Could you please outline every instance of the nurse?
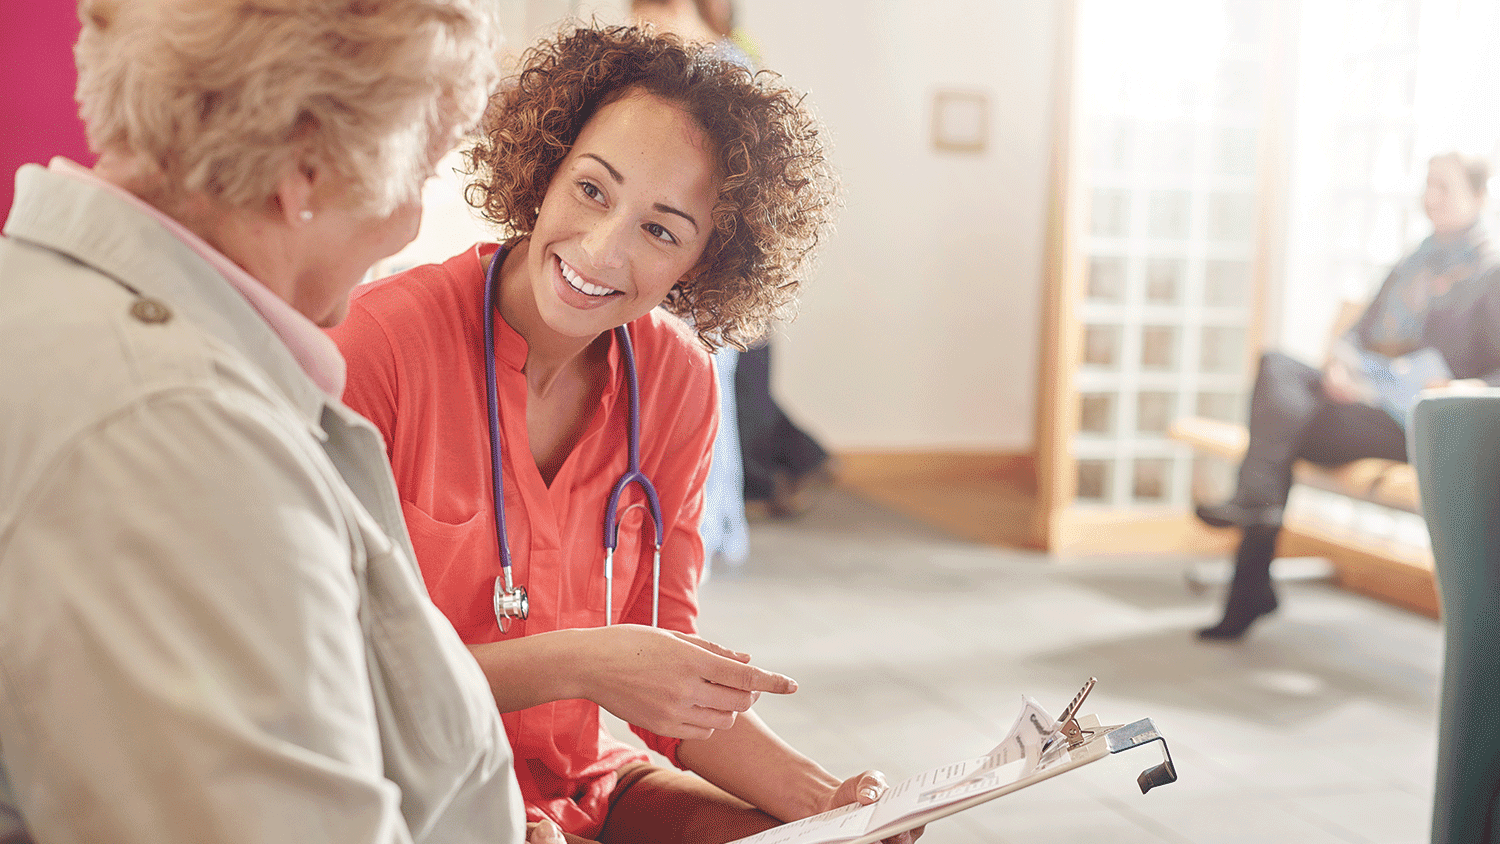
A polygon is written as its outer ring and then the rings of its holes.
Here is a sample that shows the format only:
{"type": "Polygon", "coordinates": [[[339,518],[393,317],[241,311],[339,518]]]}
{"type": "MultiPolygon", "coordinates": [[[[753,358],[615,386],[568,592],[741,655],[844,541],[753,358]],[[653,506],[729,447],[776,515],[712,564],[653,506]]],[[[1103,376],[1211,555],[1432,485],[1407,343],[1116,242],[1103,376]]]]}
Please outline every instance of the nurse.
{"type": "Polygon", "coordinates": [[[333,332],[349,363],[348,401],[383,430],[427,587],[481,663],[511,736],[529,819],[553,818],[574,841],[723,842],[854,801],[871,803],[886,787],[878,771],[841,779],[786,745],[749,709],[760,693],[792,693],[796,684],[694,634],[703,549],[698,530],[717,419],[717,388],[707,349],[750,341],[793,302],[803,265],[828,224],[834,192],[815,124],[791,90],[672,39],[617,28],[578,30],[531,50],[519,75],[492,98],[471,163],[470,201],[508,238],[365,287],[356,294],[349,319],[333,332]],[[663,519],[659,628],[652,627],[654,530],[639,486],[625,492],[611,602],[604,578],[603,522],[606,497],[627,466],[630,413],[620,326],[628,326],[639,373],[640,464],[658,492],[663,519]],[[505,527],[516,582],[530,590],[530,615],[499,626],[492,587],[501,572],[492,489],[485,342],[487,323],[493,332],[505,527]],[[601,726],[600,707],[627,721],[651,748],[697,776],[657,766],[601,726]]]}

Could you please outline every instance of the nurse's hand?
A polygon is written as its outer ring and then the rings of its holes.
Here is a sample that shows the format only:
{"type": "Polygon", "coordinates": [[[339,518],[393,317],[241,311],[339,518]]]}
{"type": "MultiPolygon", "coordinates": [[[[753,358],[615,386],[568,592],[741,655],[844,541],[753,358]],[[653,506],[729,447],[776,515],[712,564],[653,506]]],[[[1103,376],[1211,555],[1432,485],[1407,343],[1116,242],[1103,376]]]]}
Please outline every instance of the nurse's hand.
{"type": "MultiPolygon", "coordinates": [[[[821,810],[828,811],[855,802],[865,805],[873,804],[884,795],[888,788],[884,775],[880,771],[870,770],[845,780],[833,793],[821,810]]],[[[882,844],[912,844],[925,833],[925,825],[901,833],[882,840],[882,844]]]]}
{"type": "Polygon", "coordinates": [[[733,727],[737,714],[752,707],[760,693],[791,694],[798,687],[791,678],[750,665],[750,656],[691,635],[638,625],[618,625],[575,632],[588,636],[591,645],[578,652],[587,693],[583,695],[624,721],[663,736],[686,739],[707,739],[716,731],[733,727]]]}

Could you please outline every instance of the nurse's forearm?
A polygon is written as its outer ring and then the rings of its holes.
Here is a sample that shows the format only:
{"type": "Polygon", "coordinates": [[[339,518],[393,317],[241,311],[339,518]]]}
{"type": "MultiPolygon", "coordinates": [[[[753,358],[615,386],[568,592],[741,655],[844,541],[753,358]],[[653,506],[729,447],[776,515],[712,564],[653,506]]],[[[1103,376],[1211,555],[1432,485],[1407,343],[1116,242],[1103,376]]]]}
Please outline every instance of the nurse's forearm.
{"type": "Polygon", "coordinates": [[[716,732],[708,739],[682,741],[677,755],[684,766],[718,786],[784,822],[798,819],[826,810],[828,801],[841,784],[840,780],[781,739],[753,711],[740,714],[734,727],[729,730],[716,732]]]}
{"type": "Polygon", "coordinates": [[[584,662],[579,657],[579,649],[587,646],[583,630],[560,630],[491,643],[468,646],[488,681],[500,713],[512,712],[555,701],[587,697],[584,679],[577,673],[577,667],[584,662]]]}

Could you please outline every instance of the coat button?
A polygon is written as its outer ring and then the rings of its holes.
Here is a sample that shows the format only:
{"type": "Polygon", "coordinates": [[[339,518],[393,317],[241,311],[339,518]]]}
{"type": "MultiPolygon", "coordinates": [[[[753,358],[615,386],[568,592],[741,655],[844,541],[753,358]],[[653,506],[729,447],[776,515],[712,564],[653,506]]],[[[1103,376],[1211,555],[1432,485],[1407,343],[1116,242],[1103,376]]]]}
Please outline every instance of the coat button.
{"type": "Polygon", "coordinates": [[[130,312],[131,316],[141,322],[149,324],[159,324],[167,322],[172,316],[170,309],[163,303],[155,299],[142,297],[138,299],[131,305],[130,312]]]}

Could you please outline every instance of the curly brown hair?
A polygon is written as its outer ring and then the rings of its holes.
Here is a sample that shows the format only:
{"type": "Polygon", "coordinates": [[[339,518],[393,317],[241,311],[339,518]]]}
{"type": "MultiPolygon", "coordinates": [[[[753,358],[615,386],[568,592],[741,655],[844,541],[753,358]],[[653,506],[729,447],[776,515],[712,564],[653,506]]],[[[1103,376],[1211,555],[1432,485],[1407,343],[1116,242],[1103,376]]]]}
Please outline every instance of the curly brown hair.
{"type": "Polygon", "coordinates": [[[677,105],[696,120],[712,143],[723,180],[712,214],[714,230],[699,264],[700,272],[672,287],[663,306],[692,323],[701,342],[711,350],[728,344],[740,348],[764,334],[773,320],[791,315],[806,263],[829,226],[836,201],[836,183],[825,157],[816,122],[797,95],[770,72],[754,73],[714,52],[635,27],[581,27],[536,45],[523,57],[523,69],[492,96],[481,125],[482,137],[465,155],[471,180],[465,197],[489,221],[517,237],[530,234],[552,178],[584,127],[600,107],[629,93],[644,91],[677,105]]]}

